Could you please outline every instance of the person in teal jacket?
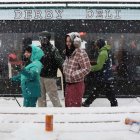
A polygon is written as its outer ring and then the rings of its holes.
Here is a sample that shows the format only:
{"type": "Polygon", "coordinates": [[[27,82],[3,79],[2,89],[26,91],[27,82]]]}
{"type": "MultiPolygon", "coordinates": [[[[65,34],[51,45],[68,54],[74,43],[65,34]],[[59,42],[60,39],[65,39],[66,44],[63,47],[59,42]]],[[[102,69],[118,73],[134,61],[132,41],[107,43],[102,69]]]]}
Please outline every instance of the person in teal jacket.
{"type": "Polygon", "coordinates": [[[41,60],[41,59],[44,55],[44,53],[42,49],[41,50],[40,46],[36,46],[38,45],[32,43],[32,38],[28,37],[26,38],[24,38],[23,43],[23,51],[24,53],[27,46],[31,46],[32,48],[32,53],[30,58],[24,58],[26,56],[23,56],[23,60],[24,64],[27,65],[33,61],[36,60],[41,60]]]}
{"type": "Polygon", "coordinates": [[[26,58],[32,58],[32,59],[31,63],[24,67],[19,74],[11,78],[11,80],[16,82],[16,81],[21,83],[22,95],[24,97],[24,101],[23,106],[26,107],[36,107],[36,103],[38,99],[41,95],[40,82],[40,74],[42,67],[42,63],[37,59],[39,59],[38,55],[36,58],[36,54],[38,53],[34,53],[33,47],[29,46],[25,49],[25,53],[24,54],[26,58]]]}
{"type": "Polygon", "coordinates": [[[88,90],[91,92],[91,93],[85,101],[85,102],[82,103],[82,106],[86,107],[90,106],[91,103],[98,97],[99,97],[100,91],[105,94],[108,100],[109,100],[112,107],[114,106],[118,106],[118,103],[116,99],[115,94],[113,90],[113,81],[112,66],[112,61],[110,56],[110,52],[111,46],[106,44],[104,39],[100,39],[95,42],[96,49],[99,49],[99,52],[97,60],[97,64],[91,66],[91,72],[93,76],[94,77],[90,78],[90,82],[89,83],[93,86],[89,86],[92,88],[88,90]]]}

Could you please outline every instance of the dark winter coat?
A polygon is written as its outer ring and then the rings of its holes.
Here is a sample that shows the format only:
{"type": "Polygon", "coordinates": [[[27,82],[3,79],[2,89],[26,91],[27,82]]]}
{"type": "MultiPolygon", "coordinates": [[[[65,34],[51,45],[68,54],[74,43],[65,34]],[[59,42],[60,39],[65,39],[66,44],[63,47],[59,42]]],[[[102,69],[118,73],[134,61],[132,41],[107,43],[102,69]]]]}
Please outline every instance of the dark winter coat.
{"type": "Polygon", "coordinates": [[[61,56],[57,48],[53,46],[53,45],[49,43],[47,46],[43,47],[41,47],[44,52],[45,55],[42,57],[41,61],[43,65],[43,68],[42,68],[40,76],[42,77],[51,78],[57,77],[57,70],[59,67],[61,71],[62,67],[62,65],[64,61],[61,56]]]}

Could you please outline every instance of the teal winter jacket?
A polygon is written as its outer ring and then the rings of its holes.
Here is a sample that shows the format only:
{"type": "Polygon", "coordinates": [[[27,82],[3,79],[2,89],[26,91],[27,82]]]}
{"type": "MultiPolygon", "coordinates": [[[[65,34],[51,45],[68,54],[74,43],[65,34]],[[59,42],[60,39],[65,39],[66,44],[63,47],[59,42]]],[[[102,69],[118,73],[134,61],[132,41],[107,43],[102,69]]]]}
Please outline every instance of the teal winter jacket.
{"type": "Polygon", "coordinates": [[[44,53],[41,48],[33,44],[31,45],[32,49],[32,54],[30,60],[32,62],[35,60],[41,60],[42,56],[44,56],[44,53]]]}
{"type": "Polygon", "coordinates": [[[22,95],[22,96],[27,98],[30,97],[39,97],[41,96],[40,83],[40,74],[42,67],[42,65],[40,61],[37,60],[33,62],[28,65],[16,76],[12,77],[12,81],[19,81],[21,83],[22,95]]]}
{"type": "Polygon", "coordinates": [[[11,80],[14,81],[19,81],[21,83],[22,95],[22,96],[27,98],[28,97],[39,97],[41,96],[40,83],[40,73],[43,66],[41,62],[40,61],[40,60],[44,54],[44,53],[41,48],[36,46],[37,45],[31,45],[32,49],[32,52],[30,60],[31,61],[30,64],[29,64],[22,70],[21,71],[18,75],[14,76],[13,76],[11,80]]]}

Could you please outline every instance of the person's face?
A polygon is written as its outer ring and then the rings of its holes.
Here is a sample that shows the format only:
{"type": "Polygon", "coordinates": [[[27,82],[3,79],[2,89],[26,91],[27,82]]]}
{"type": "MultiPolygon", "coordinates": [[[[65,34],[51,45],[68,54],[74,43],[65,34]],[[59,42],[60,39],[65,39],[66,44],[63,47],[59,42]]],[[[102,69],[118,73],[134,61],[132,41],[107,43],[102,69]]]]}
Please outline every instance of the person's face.
{"type": "Polygon", "coordinates": [[[39,39],[41,44],[46,44],[44,45],[48,44],[49,41],[47,37],[43,36],[40,36],[39,39]]]}
{"type": "Polygon", "coordinates": [[[70,37],[68,35],[66,39],[66,44],[68,48],[70,48],[72,43],[70,37]]]}
{"type": "Polygon", "coordinates": [[[30,58],[31,54],[30,52],[26,51],[25,51],[24,55],[26,58],[30,58]]]}

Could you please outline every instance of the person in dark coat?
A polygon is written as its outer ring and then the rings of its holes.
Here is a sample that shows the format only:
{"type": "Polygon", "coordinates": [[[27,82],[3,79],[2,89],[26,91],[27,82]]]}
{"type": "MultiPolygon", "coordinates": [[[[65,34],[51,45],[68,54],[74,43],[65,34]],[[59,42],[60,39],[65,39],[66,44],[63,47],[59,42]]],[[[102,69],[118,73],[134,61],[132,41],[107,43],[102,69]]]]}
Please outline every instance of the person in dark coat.
{"type": "Polygon", "coordinates": [[[51,35],[48,31],[45,31],[41,32],[39,37],[40,39],[41,44],[41,48],[43,51],[45,55],[42,57],[41,61],[43,65],[40,76],[41,76],[41,96],[38,100],[38,106],[41,107],[45,107],[47,106],[46,93],[47,93],[54,107],[60,107],[62,106],[60,102],[60,100],[58,96],[56,80],[57,76],[57,73],[58,67],[61,71],[62,69],[62,65],[64,60],[62,58],[57,48],[51,44],[50,39],[51,39],[51,35]]]}
{"type": "Polygon", "coordinates": [[[42,63],[36,58],[39,58],[35,56],[33,57],[33,53],[32,48],[31,46],[27,46],[29,47],[25,48],[25,52],[24,54],[26,58],[30,58],[31,56],[35,59],[31,62],[31,63],[24,67],[18,75],[12,77],[11,80],[15,82],[19,82],[21,83],[22,95],[24,97],[24,101],[23,106],[26,107],[36,107],[36,103],[38,98],[39,97],[41,96],[40,81],[40,74],[42,67],[42,63]]]}
{"type": "Polygon", "coordinates": [[[109,54],[111,47],[110,45],[106,45],[105,41],[102,39],[100,39],[96,41],[95,45],[98,50],[99,48],[99,54],[97,60],[97,64],[91,66],[91,76],[92,76],[90,80],[90,84],[94,86],[89,86],[91,87],[90,92],[91,90],[91,93],[85,101],[85,102],[82,103],[82,106],[87,107],[89,107],[92,102],[99,96],[100,90],[101,92],[103,88],[104,89],[103,91],[105,94],[107,98],[110,102],[111,106],[118,106],[118,103],[115,97],[115,94],[113,90],[112,83],[113,85],[112,68],[111,70],[112,62],[109,54]]]}

